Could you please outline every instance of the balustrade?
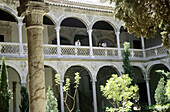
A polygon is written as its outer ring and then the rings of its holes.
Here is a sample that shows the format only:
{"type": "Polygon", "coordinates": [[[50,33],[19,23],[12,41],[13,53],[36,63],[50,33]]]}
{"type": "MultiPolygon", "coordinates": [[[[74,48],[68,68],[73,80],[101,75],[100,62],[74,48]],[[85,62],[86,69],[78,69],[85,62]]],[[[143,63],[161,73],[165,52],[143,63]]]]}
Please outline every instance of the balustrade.
{"type": "Polygon", "coordinates": [[[165,47],[159,46],[154,47],[145,49],[146,55],[146,57],[150,58],[155,57],[164,56],[168,55],[167,52],[167,48],[165,47]]]}
{"type": "MultiPolygon", "coordinates": [[[[83,58],[84,57],[89,57],[90,59],[90,47],[88,46],[77,46],[69,45],[71,46],[65,45],[61,45],[61,56],[78,56],[83,58]]],[[[95,57],[108,58],[106,59],[110,58],[119,57],[118,54],[118,48],[113,48],[105,47],[107,48],[99,47],[92,47],[93,55],[95,57]]],[[[20,56],[20,44],[18,43],[7,43],[1,42],[0,45],[0,55],[4,55],[8,56],[9,55],[13,55],[20,56]]],[[[145,49],[146,55],[146,59],[148,59],[163,56],[167,56],[167,48],[165,47],[160,46],[156,46],[151,48],[145,49]]],[[[47,56],[57,56],[58,52],[58,46],[56,45],[44,45],[44,55],[47,56]]],[[[137,59],[145,59],[143,54],[143,50],[141,49],[129,49],[129,50],[131,53],[130,58],[137,59]]],[[[26,56],[28,52],[27,46],[28,45],[24,43],[23,46],[23,56],[26,56]]],[[[121,53],[123,53],[123,48],[121,48],[121,53]]]]}

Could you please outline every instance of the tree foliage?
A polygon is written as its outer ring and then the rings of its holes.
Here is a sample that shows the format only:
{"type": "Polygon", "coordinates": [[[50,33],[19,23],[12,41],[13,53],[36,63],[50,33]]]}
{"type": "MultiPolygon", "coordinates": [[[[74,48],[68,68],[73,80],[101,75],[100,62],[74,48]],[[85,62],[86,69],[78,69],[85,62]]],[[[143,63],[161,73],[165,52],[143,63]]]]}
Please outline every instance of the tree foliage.
{"type": "Polygon", "coordinates": [[[130,43],[126,42],[122,45],[124,45],[124,49],[122,57],[123,65],[122,66],[124,70],[124,73],[122,74],[129,74],[129,76],[132,80],[132,84],[135,84],[134,77],[134,75],[132,67],[129,59],[130,53],[129,51],[130,43]]]}
{"type": "Polygon", "coordinates": [[[160,73],[161,77],[161,78],[158,83],[157,87],[155,91],[155,97],[156,105],[153,106],[149,108],[153,110],[151,111],[166,112],[169,110],[170,110],[170,97],[168,93],[170,91],[169,87],[170,89],[170,85],[168,85],[168,83],[170,80],[170,72],[166,72],[163,70],[156,70],[156,72],[160,73]]]}
{"type": "Polygon", "coordinates": [[[21,104],[19,105],[20,111],[21,112],[29,112],[29,99],[27,91],[27,88],[25,86],[21,86],[20,95],[21,93],[21,104]]]}
{"type": "Polygon", "coordinates": [[[166,86],[164,84],[165,89],[166,87],[166,91],[165,95],[169,96],[168,97],[169,102],[170,100],[170,72],[167,71],[166,73],[164,70],[156,70],[156,72],[161,73],[166,79],[166,84],[165,82],[166,86]]]}
{"type": "Polygon", "coordinates": [[[106,86],[101,85],[100,87],[102,92],[103,92],[103,96],[105,96],[109,101],[110,99],[110,101],[113,106],[113,107],[108,108],[107,106],[106,111],[117,112],[128,112],[131,108],[131,107],[133,104],[131,101],[132,98],[136,98],[133,96],[135,96],[137,91],[138,91],[138,89],[137,85],[131,85],[131,83],[132,79],[126,74],[127,75],[123,75],[118,77],[118,75],[113,74],[111,78],[108,80],[107,81],[106,86]]]}
{"type": "Polygon", "coordinates": [[[155,91],[155,98],[156,104],[161,105],[163,105],[167,102],[168,98],[165,94],[166,93],[165,82],[164,77],[162,77],[159,81],[157,87],[155,91]]]}
{"type": "Polygon", "coordinates": [[[170,37],[168,37],[168,35],[170,31],[170,27],[169,25],[170,21],[169,17],[170,18],[169,12],[170,12],[169,4],[170,4],[169,0],[110,0],[111,2],[115,2],[115,6],[114,11],[115,17],[124,22],[126,27],[130,33],[134,33],[137,37],[142,37],[140,36],[147,38],[155,37],[155,35],[157,31],[158,28],[160,28],[162,33],[161,32],[163,39],[163,45],[170,47],[170,37]]]}
{"type": "Polygon", "coordinates": [[[12,95],[10,88],[9,90],[8,79],[8,75],[7,68],[5,63],[5,59],[3,56],[2,61],[1,69],[0,78],[0,110],[3,112],[8,112],[9,110],[9,104],[11,97],[11,93],[12,95]]]}
{"type": "Polygon", "coordinates": [[[46,106],[47,112],[51,112],[52,109],[53,111],[54,112],[58,112],[58,103],[56,98],[55,97],[53,92],[50,88],[49,86],[46,94],[46,106]]]}

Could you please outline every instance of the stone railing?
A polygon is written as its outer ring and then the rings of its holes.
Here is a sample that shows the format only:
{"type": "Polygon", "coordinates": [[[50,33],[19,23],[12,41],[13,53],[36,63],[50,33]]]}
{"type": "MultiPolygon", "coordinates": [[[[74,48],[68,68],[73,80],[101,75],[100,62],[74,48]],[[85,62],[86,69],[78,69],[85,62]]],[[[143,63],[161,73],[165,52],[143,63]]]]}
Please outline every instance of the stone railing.
{"type": "Polygon", "coordinates": [[[72,55],[73,56],[90,56],[90,47],[82,46],[77,46],[79,47],[73,46],[68,46],[62,45],[61,48],[61,55],[64,56],[72,55]]]}
{"type": "Polygon", "coordinates": [[[167,52],[167,48],[165,47],[163,47],[160,45],[161,46],[157,46],[150,48],[145,49],[146,57],[150,59],[150,58],[154,58],[166,56],[168,55],[167,52]]]}
{"type": "Polygon", "coordinates": [[[20,44],[18,43],[0,43],[0,54],[3,55],[19,55],[20,53],[20,44]]]}
{"type": "MultiPolygon", "coordinates": [[[[129,49],[130,53],[130,58],[144,58],[144,51],[141,49],[129,49]]],[[[123,55],[123,50],[125,49],[121,48],[121,55],[123,55]]]]}
{"type": "Polygon", "coordinates": [[[113,57],[118,56],[118,49],[116,48],[109,48],[97,47],[93,47],[93,56],[98,57],[96,56],[102,57],[106,56],[107,57],[113,57]]]}
{"type": "MultiPolygon", "coordinates": [[[[107,48],[99,47],[93,47],[92,49],[92,53],[90,53],[90,47],[88,46],[78,46],[78,47],[71,45],[62,45],[59,47],[56,45],[51,45],[47,44],[46,46],[44,43],[44,56],[47,56],[56,57],[60,56],[60,58],[65,57],[77,57],[84,58],[82,57],[91,58],[96,58],[115,59],[119,59],[122,57],[118,56],[118,48],[113,48],[105,47],[107,48]]],[[[131,53],[130,58],[135,59],[149,59],[154,58],[168,56],[166,47],[159,46],[155,46],[157,47],[148,48],[144,51],[141,49],[129,49],[129,50],[131,53]]],[[[0,43],[0,56],[18,56],[27,57],[28,50],[27,45],[28,44],[24,44],[20,45],[19,43],[0,43]],[[23,48],[20,48],[21,47],[23,48]]],[[[123,48],[121,48],[121,53],[123,53],[123,48]]]]}

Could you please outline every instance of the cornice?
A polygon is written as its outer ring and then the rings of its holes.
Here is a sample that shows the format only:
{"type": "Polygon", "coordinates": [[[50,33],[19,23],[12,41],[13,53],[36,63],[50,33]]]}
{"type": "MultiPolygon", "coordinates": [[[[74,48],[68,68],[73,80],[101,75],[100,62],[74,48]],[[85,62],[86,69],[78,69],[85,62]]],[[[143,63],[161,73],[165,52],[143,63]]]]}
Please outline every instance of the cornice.
{"type": "Polygon", "coordinates": [[[103,12],[107,12],[112,13],[113,11],[113,6],[109,6],[97,4],[94,4],[90,3],[92,4],[86,3],[69,1],[67,0],[63,2],[64,1],[61,2],[53,0],[46,0],[45,3],[52,5],[64,7],[67,7],[80,9],[89,10],[103,12]]]}

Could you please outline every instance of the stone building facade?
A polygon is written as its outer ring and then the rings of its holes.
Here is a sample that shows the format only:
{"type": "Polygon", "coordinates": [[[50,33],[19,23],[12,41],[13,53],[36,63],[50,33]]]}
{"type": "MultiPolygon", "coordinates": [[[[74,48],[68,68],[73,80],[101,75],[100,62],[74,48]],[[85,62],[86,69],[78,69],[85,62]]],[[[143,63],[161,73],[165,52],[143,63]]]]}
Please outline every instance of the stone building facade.
{"type": "MultiPolygon", "coordinates": [[[[80,86],[78,92],[78,96],[76,100],[76,109],[79,109],[83,112],[104,112],[105,107],[110,105],[108,101],[102,96],[100,89],[100,85],[105,84],[107,79],[113,74],[121,75],[123,71],[122,64],[122,60],[123,42],[130,42],[131,61],[135,75],[135,78],[139,87],[140,99],[141,104],[145,103],[149,105],[154,104],[154,92],[158,81],[160,77],[154,70],[161,69],[166,71],[170,71],[170,58],[166,51],[166,48],[161,46],[161,37],[159,33],[152,39],[137,38],[133,34],[129,34],[123,27],[123,22],[115,19],[113,12],[113,4],[108,4],[108,2],[102,1],[89,2],[89,0],[82,1],[80,0],[45,0],[45,3],[49,5],[50,10],[44,17],[44,28],[43,32],[45,77],[45,85],[46,91],[48,86],[52,87],[59,102],[59,109],[63,112],[62,101],[59,92],[58,87],[55,86],[54,77],[55,73],[60,74],[62,83],[60,86],[64,83],[65,78],[68,77],[72,80],[75,72],[79,72],[81,77],[80,86]],[[98,47],[98,43],[107,42],[107,48],[98,47]],[[78,47],[74,45],[75,41],[79,39],[82,45],[78,47]]],[[[8,66],[9,84],[11,90],[16,93],[10,103],[10,112],[18,112],[21,98],[20,93],[20,88],[22,84],[28,87],[28,59],[27,55],[28,51],[27,46],[27,36],[26,32],[25,19],[18,16],[17,8],[19,5],[19,0],[0,0],[0,57],[5,56],[6,58],[6,65],[8,66]]]]}

